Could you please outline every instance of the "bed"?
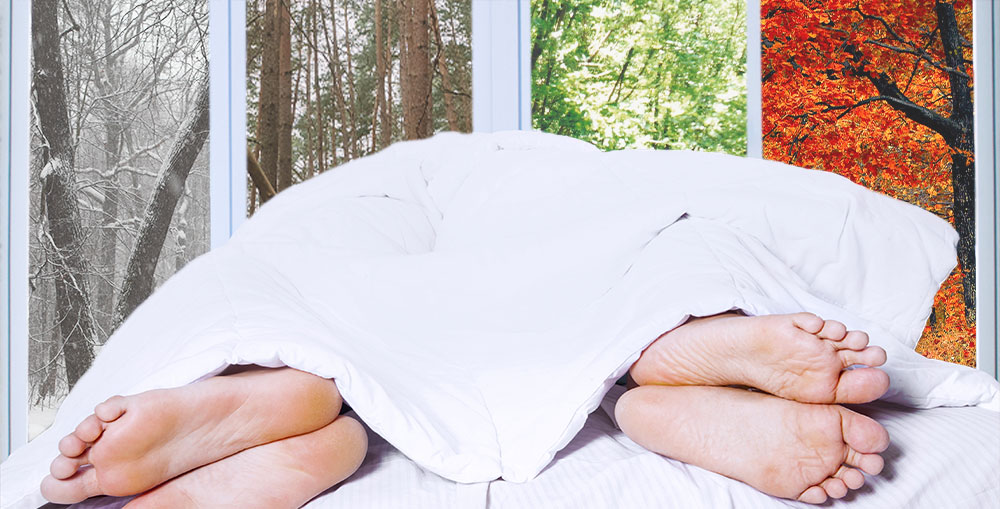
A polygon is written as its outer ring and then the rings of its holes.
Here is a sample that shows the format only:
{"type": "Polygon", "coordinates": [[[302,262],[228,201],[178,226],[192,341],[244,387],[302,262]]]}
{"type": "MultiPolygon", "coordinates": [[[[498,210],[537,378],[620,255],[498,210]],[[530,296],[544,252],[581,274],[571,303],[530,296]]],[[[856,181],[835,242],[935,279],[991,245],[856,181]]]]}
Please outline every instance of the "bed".
{"type": "Polygon", "coordinates": [[[775,163],[715,154],[662,151],[602,152],[581,141],[542,133],[516,132],[470,135],[449,134],[393,146],[283,191],[245,223],[227,244],[191,262],[161,287],[119,328],[63,404],[52,427],[0,465],[0,508],[36,507],[44,502],[38,490],[59,440],[108,396],[186,385],[235,365],[288,366],[336,381],[342,396],[372,432],[372,447],[361,471],[313,505],[363,507],[535,507],[695,506],[714,507],[786,504],[733,481],[647,453],[616,431],[610,418],[619,379],[655,338],[692,317],[737,310],[754,315],[809,311],[865,332],[887,352],[890,388],[879,404],[861,409],[876,414],[893,436],[889,471],[849,498],[887,507],[954,502],[988,505],[996,501],[998,383],[982,372],[921,357],[912,350],[927,320],[935,292],[954,267],[957,234],[946,222],[916,207],[879,195],[837,176],[775,163]]]}
{"type": "MultiPolygon", "coordinates": [[[[629,440],[613,423],[613,403],[626,388],[618,385],[610,391],[573,441],[532,482],[515,483],[499,480],[486,483],[462,484],[449,481],[420,467],[369,429],[369,453],[359,471],[339,486],[320,495],[305,507],[311,509],[392,509],[404,507],[414,509],[517,509],[533,507],[577,509],[648,508],[657,507],[694,509],[816,507],[771,497],[731,479],[651,453],[629,440]]],[[[997,508],[1000,504],[1000,413],[980,408],[941,408],[916,410],[886,403],[875,403],[851,407],[880,421],[891,434],[892,444],[885,454],[886,467],[881,475],[867,478],[865,487],[824,505],[830,507],[936,509],[945,508],[997,508]]],[[[73,509],[117,509],[131,499],[104,497],[73,505],[73,509]]],[[[48,508],[65,507],[49,503],[48,508]]]]}

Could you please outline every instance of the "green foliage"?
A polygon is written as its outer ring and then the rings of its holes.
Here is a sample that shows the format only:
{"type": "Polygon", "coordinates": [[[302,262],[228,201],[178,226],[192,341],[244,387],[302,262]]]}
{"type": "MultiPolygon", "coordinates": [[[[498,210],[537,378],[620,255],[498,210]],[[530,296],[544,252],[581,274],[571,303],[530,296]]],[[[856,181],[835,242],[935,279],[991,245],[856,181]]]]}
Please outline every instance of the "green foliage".
{"type": "Polygon", "coordinates": [[[692,149],[746,154],[745,9],[744,0],[532,0],[532,103],[533,127],[540,130],[577,137],[609,150],[629,148],[692,149]]]}

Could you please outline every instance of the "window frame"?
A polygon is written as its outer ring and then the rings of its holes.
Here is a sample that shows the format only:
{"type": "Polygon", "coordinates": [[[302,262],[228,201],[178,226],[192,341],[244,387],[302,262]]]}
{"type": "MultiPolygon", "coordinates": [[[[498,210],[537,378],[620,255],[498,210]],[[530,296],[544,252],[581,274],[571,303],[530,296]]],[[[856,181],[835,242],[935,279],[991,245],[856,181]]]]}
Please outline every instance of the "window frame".
{"type": "Polygon", "coordinates": [[[1000,310],[998,267],[1000,263],[998,244],[1000,240],[1000,190],[997,185],[997,167],[1000,144],[998,137],[998,105],[1000,101],[1000,87],[997,82],[1000,65],[1000,6],[990,0],[974,0],[973,10],[974,81],[973,90],[978,92],[974,100],[976,177],[977,332],[976,359],[978,368],[997,378],[1000,371],[1000,341],[998,337],[1000,310]]]}
{"type": "Polygon", "coordinates": [[[531,130],[531,98],[530,39],[531,19],[530,0],[472,0],[472,110],[473,132],[491,132],[509,130],[531,130]],[[502,86],[501,81],[494,78],[500,78],[510,86],[502,86]]]}
{"type": "Polygon", "coordinates": [[[0,445],[0,457],[5,458],[19,445],[23,444],[27,435],[27,308],[28,240],[29,175],[27,171],[15,173],[14,168],[28,168],[28,133],[27,124],[29,104],[26,99],[30,91],[30,51],[26,41],[30,41],[30,3],[11,0],[2,0],[0,7],[6,14],[0,36],[5,40],[6,68],[9,72],[3,75],[4,99],[3,117],[0,123],[2,145],[0,158],[7,166],[3,175],[0,196],[3,217],[0,221],[3,264],[0,269],[4,283],[0,296],[0,324],[0,348],[5,354],[5,360],[0,367],[4,388],[0,394],[3,417],[0,445]],[[11,341],[11,338],[26,338],[23,342],[11,341]]]}

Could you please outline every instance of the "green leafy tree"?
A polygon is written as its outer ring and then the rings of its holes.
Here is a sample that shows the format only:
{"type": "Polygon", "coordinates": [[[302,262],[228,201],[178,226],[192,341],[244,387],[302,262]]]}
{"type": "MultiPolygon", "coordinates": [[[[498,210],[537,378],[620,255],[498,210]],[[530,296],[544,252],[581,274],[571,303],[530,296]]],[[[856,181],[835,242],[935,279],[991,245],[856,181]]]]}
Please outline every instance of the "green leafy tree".
{"type": "Polygon", "coordinates": [[[745,40],[745,6],[743,0],[637,0],[629,2],[614,0],[534,0],[532,4],[532,96],[533,126],[537,129],[584,139],[604,149],[645,148],[693,149],[744,154],[746,145],[745,40]]]}

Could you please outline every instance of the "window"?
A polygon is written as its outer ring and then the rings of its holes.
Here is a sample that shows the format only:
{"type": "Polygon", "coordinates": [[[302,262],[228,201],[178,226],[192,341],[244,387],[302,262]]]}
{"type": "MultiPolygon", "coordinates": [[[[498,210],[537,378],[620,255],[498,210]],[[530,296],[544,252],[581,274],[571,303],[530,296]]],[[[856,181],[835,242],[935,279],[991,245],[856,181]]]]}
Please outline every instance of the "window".
{"type": "MultiPolygon", "coordinates": [[[[2,372],[0,450],[2,458],[28,439],[29,382],[38,366],[29,372],[29,278],[33,265],[28,246],[39,230],[28,227],[33,216],[30,184],[32,157],[30,104],[31,68],[30,2],[0,0],[0,45],[4,50],[0,67],[0,160],[8,164],[0,175],[0,273],[0,351],[2,372]]],[[[181,2],[155,2],[150,5],[182,4],[176,8],[207,3],[207,32],[199,28],[208,41],[210,92],[209,169],[196,172],[192,183],[208,188],[208,216],[189,220],[187,228],[197,228],[210,245],[222,244],[246,216],[248,187],[245,166],[247,136],[253,142],[257,134],[245,124],[247,71],[260,64],[247,60],[247,27],[256,20],[247,18],[247,3],[259,8],[264,3],[188,0],[181,2]]],[[[468,101],[473,131],[532,129],[532,11],[541,0],[490,1],[486,0],[446,1],[446,5],[468,5],[470,29],[461,33],[441,28],[446,53],[471,40],[471,95],[468,101]]],[[[997,6],[988,0],[972,0],[975,132],[977,273],[976,330],[980,339],[976,349],[977,366],[996,375],[996,250],[995,106],[997,100],[996,73],[1000,65],[997,33],[997,6]]],[[[745,5],[746,33],[746,154],[759,158],[765,146],[762,112],[761,4],[776,0],[748,0],[745,5]]],[[[633,111],[629,102],[643,94],[645,85],[632,65],[656,65],[656,59],[636,59],[636,49],[623,74],[629,48],[618,48],[603,60],[618,65],[621,85],[615,86],[613,99],[619,99],[607,118],[633,111]]],[[[317,125],[307,121],[295,128],[296,141],[317,143],[317,125]]],[[[83,157],[98,163],[102,138],[95,134],[83,157]]],[[[739,111],[731,93],[719,93],[731,108],[719,112],[712,106],[710,115],[724,116],[739,111]]],[[[314,61],[312,69],[332,76],[329,64],[314,61]]],[[[126,258],[129,244],[119,239],[117,257],[126,258]]],[[[68,4],[106,4],[111,0],[71,0],[68,4]]],[[[301,118],[317,117],[306,113],[309,104],[303,100],[297,110],[301,118]]],[[[659,141],[658,135],[633,135],[637,142],[659,141]]],[[[603,2],[613,9],[626,10],[630,2],[603,2]]],[[[644,26],[643,13],[631,13],[636,26],[644,26]]],[[[712,0],[697,8],[736,4],[712,0]]],[[[371,128],[355,142],[370,144],[371,128]]],[[[665,10],[671,8],[667,0],[649,3],[665,10]]],[[[292,170],[303,172],[309,163],[307,158],[292,170]]],[[[437,95],[434,108],[443,108],[444,95],[437,95]]],[[[347,18],[352,25],[368,14],[358,11],[359,18],[347,18]]],[[[181,115],[163,104],[163,114],[181,115]]],[[[298,48],[304,58],[310,51],[307,44],[298,48]]],[[[615,134],[616,125],[609,120],[604,123],[615,134]]],[[[332,143],[343,151],[343,137],[332,143]]],[[[443,88],[439,71],[434,86],[443,88]]],[[[172,231],[174,249],[180,237],[172,231]]],[[[259,93],[250,80],[250,93],[259,93]]],[[[176,248],[167,256],[177,260],[176,248]]],[[[372,65],[353,61],[351,66],[372,65]]],[[[456,66],[455,56],[445,57],[456,66]]],[[[98,120],[90,129],[101,129],[98,120]]],[[[346,72],[346,53],[341,64],[346,72]]],[[[143,147],[138,142],[127,150],[143,147]]],[[[461,72],[453,70],[455,82],[461,72]]]]}

